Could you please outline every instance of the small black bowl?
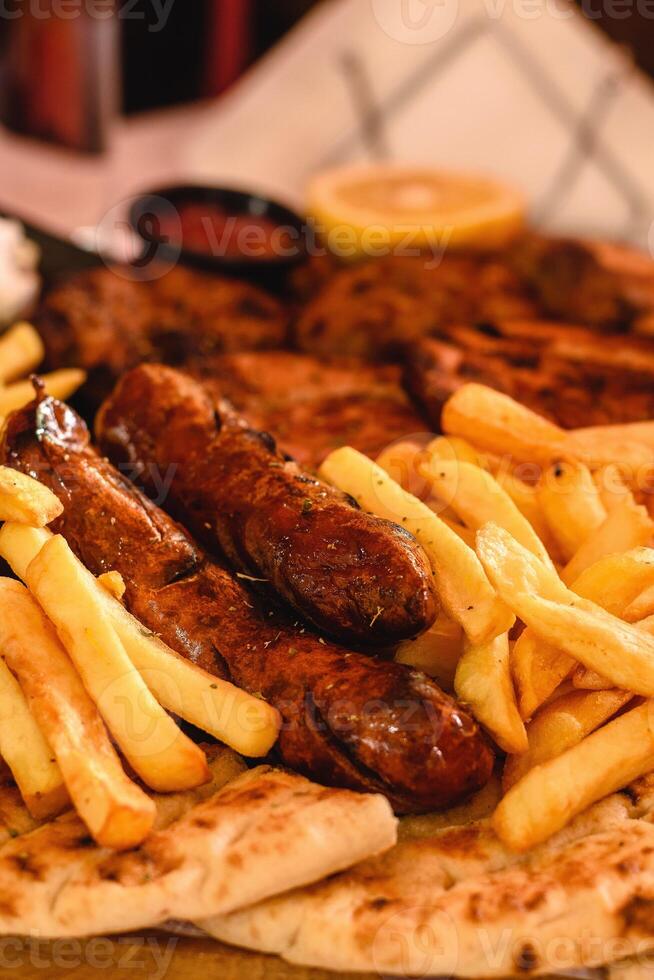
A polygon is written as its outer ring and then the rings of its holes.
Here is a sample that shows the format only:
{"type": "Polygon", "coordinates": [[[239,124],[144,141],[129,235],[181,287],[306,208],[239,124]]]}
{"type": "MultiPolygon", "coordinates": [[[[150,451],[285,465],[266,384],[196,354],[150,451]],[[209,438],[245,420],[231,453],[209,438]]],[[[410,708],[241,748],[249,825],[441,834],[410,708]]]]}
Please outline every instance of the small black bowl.
{"type": "Polygon", "coordinates": [[[129,210],[129,222],[132,229],[144,241],[143,258],[171,262],[179,261],[215,272],[273,283],[307,258],[306,224],[298,214],[275,201],[251,192],[236,189],[195,185],[180,185],[158,189],[144,193],[133,200],[129,210]],[[216,237],[209,250],[190,247],[184,243],[182,218],[184,209],[188,204],[207,208],[207,217],[214,208],[223,215],[237,219],[252,219],[252,227],[242,227],[237,236],[248,246],[238,254],[227,254],[216,237]],[[249,245],[247,237],[252,228],[260,227],[259,219],[275,225],[277,230],[277,251],[262,254],[260,241],[249,245]],[[278,239],[282,232],[286,237],[285,242],[278,239]]]}

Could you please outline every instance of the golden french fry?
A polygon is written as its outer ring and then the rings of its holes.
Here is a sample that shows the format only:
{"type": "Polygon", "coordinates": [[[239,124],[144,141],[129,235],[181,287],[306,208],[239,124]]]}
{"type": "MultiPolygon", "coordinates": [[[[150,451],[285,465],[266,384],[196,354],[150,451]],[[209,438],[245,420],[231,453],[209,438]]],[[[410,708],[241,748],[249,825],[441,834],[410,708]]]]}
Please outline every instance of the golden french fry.
{"type": "MultiPolygon", "coordinates": [[[[60,369],[49,374],[40,375],[40,379],[44,383],[47,394],[62,400],[69,398],[86,381],[86,373],[80,369],[60,369]]],[[[23,407],[33,400],[35,396],[34,388],[31,382],[26,380],[13,383],[4,388],[0,389],[0,416],[5,416],[23,407]]]]}
{"type": "Polygon", "coordinates": [[[511,652],[511,670],[516,692],[517,702],[521,716],[524,720],[531,718],[534,713],[553,693],[574,667],[575,661],[564,651],[558,649],[527,628],[521,634],[516,641],[511,652]]]}
{"type": "Polygon", "coordinates": [[[605,519],[584,541],[562,571],[561,576],[565,583],[574,582],[581,573],[605,556],[627,552],[649,543],[654,533],[654,524],[645,507],[636,504],[632,497],[627,497],[614,506],[605,519]]]}
{"type": "MultiPolygon", "coordinates": [[[[652,582],[654,571],[654,549],[640,548],[623,554],[610,555],[598,561],[583,572],[572,585],[572,591],[593,602],[619,618],[629,618],[626,614],[635,597],[652,582]]],[[[563,649],[558,649],[545,641],[529,629],[525,629],[514,645],[511,657],[512,669],[521,714],[523,718],[530,718],[539,707],[546,701],[575,666],[575,660],[563,649]]]]}
{"type": "Polygon", "coordinates": [[[58,639],[54,630],[24,586],[11,580],[0,580],[0,601],[5,615],[0,616],[0,649],[19,680],[32,713],[51,746],[59,766],[54,769],[63,779],[76,809],[96,841],[104,846],[120,849],[137,846],[147,835],[152,827],[156,813],[154,803],[124,772],[98,712],[58,639]]]}
{"type": "Polygon", "coordinates": [[[535,766],[554,758],[581,741],[620,710],[633,696],[628,692],[613,689],[596,691],[576,691],[563,695],[542,708],[527,727],[528,751],[507,757],[501,783],[505,792],[535,766]]]}
{"type": "Polygon", "coordinates": [[[429,629],[414,639],[401,642],[396,649],[395,660],[421,670],[436,680],[440,686],[449,691],[453,690],[456,667],[463,652],[464,637],[462,627],[441,613],[429,629]]]}
{"type": "MultiPolygon", "coordinates": [[[[248,757],[259,757],[267,754],[276,740],[281,722],[279,713],[268,703],[203,670],[177,654],[127,612],[117,600],[98,587],[98,597],[129,657],[156,699],[165,708],[248,757]]],[[[0,531],[0,552],[18,577],[25,580],[29,564],[51,537],[50,531],[6,523],[0,531]]]]}
{"type": "Polygon", "coordinates": [[[120,573],[114,570],[100,574],[97,578],[98,584],[110,595],[120,601],[124,596],[126,589],[125,583],[120,573]]]}
{"type": "Polygon", "coordinates": [[[609,443],[619,452],[620,446],[625,443],[640,443],[654,451],[654,421],[639,422],[580,428],[570,431],[568,437],[580,445],[589,444],[594,446],[599,443],[609,443]]]}
{"type": "Polygon", "coordinates": [[[430,482],[438,496],[452,507],[461,520],[475,531],[490,520],[503,527],[543,562],[553,568],[552,562],[544,546],[529,523],[508,494],[504,491],[491,474],[474,464],[455,460],[431,459],[419,466],[421,474],[430,482]]]}
{"type": "Polygon", "coordinates": [[[523,622],[546,641],[565,651],[587,667],[608,678],[614,686],[647,696],[654,694],[654,639],[644,631],[615,617],[596,604],[580,597],[569,589],[525,549],[501,528],[488,524],[477,534],[477,551],[488,576],[497,591],[523,622]]]}
{"type": "Polygon", "coordinates": [[[551,534],[564,558],[569,561],[587,539],[605,520],[606,514],[590,470],[584,464],[572,459],[558,459],[545,469],[538,487],[538,498],[540,506],[549,526],[551,534]]]}
{"type": "Polygon", "coordinates": [[[444,519],[456,522],[456,515],[453,510],[435,496],[429,483],[421,474],[419,469],[421,462],[428,458],[427,451],[415,443],[407,440],[388,447],[377,457],[376,464],[384,470],[388,476],[404,489],[422,501],[432,510],[444,519]]]}
{"type": "Polygon", "coordinates": [[[529,522],[550,555],[558,556],[556,545],[538,499],[538,492],[536,486],[531,486],[515,475],[507,470],[507,466],[500,466],[494,473],[495,479],[513,501],[523,515],[529,522]]]}
{"type": "Polygon", "coordinates": [[[29,564],[39,552],[45,543],[52,538],[52,532],[45,528],[38,528],[12,522],[6,522],[0,529],[0,557],[4,558],[16,576],[24,582],[29,564]]]}
{"type": "Polygon", "coordinates": [[[12,601],[4,601],[8,590],[19,584],[6,579],[0,579],[0,654],[4,657],[0,661],[0,751],[15,780],[25,804],[33,817],[37,819],[51,818],[66,809],[70,802],[60,769],[54,757],[53,752],[30,710],[26,697],[4,659],[8,654],[7,635],[18,629],[25,637],[27,644],[33,639],[29,636],[29,624],[19,622],[12,601]]]}
{"type": "Polygon", "coordinates": [[[27,524],[39,527],[45,526],[62,513],[63,507],[57,497],[46,487],[28,475],[5,466],[0,466],[0,520],[27,524]]]}
{"type": "Polygon", "coordinates": [[[561,754],[529,770],[526,775],[511,787],[496,809],[492,821],[496,833],[512,850],[523,851],[545,840],[561,829],[575,816],[596,801],[625,786],[654,768],[653,704],[650,700],[609,722],[561,754]]]}
{"type": "Polygon", "coordinates": [[[572,673],[571,678],[574,687],[582,690],[591,691],[600,691],[612,689],[612,685],[610,681],[595,671],[587,669],[581,664],[577,664],[572,673]]]}
{"type": "Polygon", "coordinates": [[[654,443],[652,439],[653,422],[637,423],[592,427],[565,432],[565,442],[567,451],[584,460],[593,468],[599,468],[603,465],[612,464],[616,466],[629,486],[639,487],[643,482],[648,482],[654,461],[654,443]]]}
{"type": "Polygon", "coordinates": [[[248,757],[261,757],[269,752],[277,738],[282,720],[277,710],[265,701],[247,693],[229,682],[216,677],[177,654],[157,637],[148,631],[116,601],[107,596],[106,608],[112,624],[124,646],[130,659],[157,700],[169,710],[248,757]]]}
{"type": "Polygon", "coordinates": [[[425,450],[417,443],[410,440],[404,440],[395,443],[383,450],[376,459],[376,463],[395,481],[405,489],[423,499],[425,493],[428,489],[424,479],[419,474],[417,468],[417,461],[425,455],[425,450]]]}
{"type": "Polygon", "coordinates": [[[448,399],[443,408],[441,420],[443,431],[449,435],[459,436],[469,441],[474,447],[500,456],[507,455],[530,462],[534,461],[547,464],[562,449],[565,437],[564,431],[509,397],[484,385],[470,383],[462,386],[448,399]]]}
{"type": "Polygon", "coordinates": [[[603,465],[593,473],[593,478],[607,514],[626,500],[636,503],[632,492],[616,463],[603,465]]]}
{"type": "Polygon", "coordinates": [[[344,447],[331,453],[322,464],[319,472],[322,478],[353,496],[364,510],[398,523],[416,536],[430,559],[444,610],[450,618],[459,623],[473,643],[483,643],[508,630],[515,619],[490,586],[475,552],[449,527],[422,502],[405,491],[378,466],[362,454],[349,447],[344,447]]]}
{"type": "Polygon", "coordinates": [[[476,465],[482,465],[479,454],[467,440],[454,436],[438,436],[429,442],[426,448],[426,456],[431,459],[452,461],[456,460],[476,465]]]}
{"type": "Polygon", "coordinates": [[[106,613],[102,600],[102,592],[93,576],[77,559],[62,536],[57,535],[45,543],[27,569],[26,580],[28,587],[54,625],[61,641],[81,675],[84,685],[97,705],[105,722],[128,761],[146,784],[159,792],[177,791],[194,787],[206,781],[209,775],[206,758],[200,748],[181,732],[173,720],[159,705],[129,658],[106,613]]]}
{"type": "Polygon", "coordinates": [[[13,380],[27,375],[39,366],[45,355],[44,345],[39,335],[32,325],[26,322],[22,322],[14,325],[0,337],[0,382],[4,384],[13,380]]]}
{"type": "Polygon", "coordinates": [[[630,622],[635,622],[640,621],[654,614],[654,584],[644,587],[640,594],[635,597],[625,610],[622,618],[630,622]]]}
{"type": "Polygon", "coordinates": [[[482,725],[489,730],[500,748],[509,753],[525,752],[528,746],[526,730],[517,708],[510,671],[508,634],[504,634],[487,643],[477,646],[467,646],[457,666],[454,683],[454,688],[458,698],[469,706],[473,714],[482,725]]]}

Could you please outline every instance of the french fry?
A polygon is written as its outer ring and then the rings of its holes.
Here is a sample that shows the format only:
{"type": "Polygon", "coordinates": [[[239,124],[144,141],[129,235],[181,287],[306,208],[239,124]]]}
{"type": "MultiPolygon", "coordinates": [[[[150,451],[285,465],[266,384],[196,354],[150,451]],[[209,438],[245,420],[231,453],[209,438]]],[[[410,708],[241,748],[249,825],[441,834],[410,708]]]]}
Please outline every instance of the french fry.
{"type": "Polygon", "coordinates": [[[12,522],[7,522],[0,529],[0,557],[4,558],[7,563],[18,578],[25,582],[29,564],[40,551],[44,544],[52,538],[52,533],[46,528],[38,528],[12,522]]]}
{"type": "MultiPolygon", "coordinates": [[[[626,553],[607,556],[585,570],[572,585],[572,590],[582,597],[598,604],[607,611],[620,618],[628,619],[627,612],[635,597],[651,584],[654,573],[654,549],[640,548],[626,553]]],[[[514,645],[511,657],[512,671],[522,718],[530,718],[575,666],[575,660],[563,649],[558,649],[534,634],[532,630],[525,629],[514,645]]],[[[603,679],[605,685],[610,683],[603,679]]]]}
{"type": "Polygon", "coordinates": [[[457,666],[454,683],[454,688],[458,698],[469,706],[477,720],[489,730],[500,748],[509,753],[524,753],[528,747],[526,729],[517,709],[510,671],[508,634],[503,634],[485,644],[477,646],[468,645],[457,666]]]}
{"type": "Polygon", "coordinates": [[[552,560],[532,527],[508,494],[504,491],[491,474],[474,464],[455,460],[430,459],[419,467],[421,473],[431,484],[438,496],[449,504],[464,523],[474,530],[491,520],[503,527],[543,562],[553,569],[552,560]]]}
{"type": "Polygon", "coordinates": [[[382,469],[362,454],[347,446],[331,453],[323,463],[319,471],[322,478],[353,496],[364,510],[400,524],[415,535],[430,559],[444,609],[449,617],[462,626],[472,643],[481,644],[508,630],[515,619],[492,589],[474,552],[461,538],[424,504],[392,481],[382,469]]]}
{"type": "Polygon", "coordinates": [[[654,533],[654,524],[645,507],[636,504],[632,497],[627,497],[614,506],[605,519],[580,546],[561,573],[562,580],[567,583],[575,581],[581,573],[605,556],[626,552],[647,544],[651,541],[654,533]]]}
{"type": "Polygon", "coordinates": [[[271,705],[228,682],[212,675],[177,654],[130,615],[118,601],[107,596],[106,609],[130,659],[157,700],[169,710],[248,757],[261,757],[268,753],[276,741],[281,724],[280,714],[271,705]]]}
{"type": "Polygon", "coordinates": [[[632,699],[631,693],[613,689],[597,691],[577,691],[564,695],[542,708],[527,727],[528,751],[507,757],[501,783],[505,792],[535,766],[554,758],[578,743],[603,724],[632,699]]]}
{"type": "Polygon", "coordinates": [[[544,640],[527,627],[521,634],[516,641],[511,652],[511,670],[516,692],[517,701],[521,717],[525,720],[531,718],[535,712],[554,692],[575,666],[575,661],[569,654],[544,640]]]}
{"type": "Polygon", "coordinates": [[[438,436],[429,442],[426,448],[426,456],[430,459],[466,462],[478,466],[482,465],[479,455],[471,443],[464,439],[454,436],[438,436]]]}
{"type": "Polygon", "coordinates": [[[123,753],[135,771],[148,786],[160,792],[177,791],[194,787],[207,780],[209,772],[204,754],[178,727],[157,702],[129,658],[107,615],[101,599],[102,592],[93,576],[76,558],[64,538],[58,534],[45,543],[27,569],[26,580],[28,587],[54,625],[61,641],[80,674],[87,690],[99,708],[100,713],[123,753]]]}
{"type": "MultiPolygon", "coordinates": [[[[31,711],[24,693],[5,661],[0,659],[0,752],[18,786],[22,797],[31,815],[36,819],[48,819],[62,812],[70,803],[61,772],[50,747],[31,711]]],[[[6,579],[0,579],[0,654],[5,658],[7,646],[7,632],[18,627],[24,631],[24,626],[15,621],[12,627],[7,603],[2,601],[8,582],[13,586],[19,585],[6,579]]]]}
{"type": "MultiPolygon", "coordinates": [[[[156,813],[154,803],[124,772],[98,712],[51,626],[34,600],[20,583],[5,579],[0,581],[0,602],[3,613],[0,617],[0,646],[4,656],[19,680],[32,713],[52,749],[47,749],[48,757],[55,756],[59,766],[52,763],[51,768],[63,781],[78,812],[94,839],[101,845],[117,849],[137,846],[147,835],[152,827],[156,813]]],[[[27,747],[29,765],[36,766],[40,746],[31,739],[27,747]]]]}
{"type": "Polygon", "coordinates": [[[612,463],[604,466],[596,470],[592,475],[607,514],[627,499],[636,503],[631,490],[616,464],[612,463]]]}
{"type": "Polygon", "coordinates": [[[556,454],[561,452],[565,438],[564,431],[507,396],[476,382],[462,385],[448,400],[443,407],[441,422],[445,434],[461,437],[467,440],[476,448],[501,456],[506,455],[529,462],[534,461],[547,464],[556,454]]]}
{"type": "Polygon", "coordinates": [[[592,466],[599,468],[602,464],[613,463],[623,474],[628,485],[638,487],[641,482],[651,471],[654,458],[654,423],[650,422],[590,427],[570,431],[565,434],[565,441],[568,451],[585,460],[592,466]]]}
{"type": "Polygon", "coordinates": [[[653,704],[649,700],[605,725],[559,755],[529,770],[526,775],[511,787],[498,806],[492,818],[493,827],[500,838],[513,850],[524,851],[548,838],[561,829],[576,815],[598,800],[625,786],[654,768],[653,704]]]}
{"type": "Polygon", "coordinates": [[[426,449],[413,442],[407,440],[388,447],[377,457],[376,464],[384,470],[390,478],[400,485],[403,489],[415,496],[441,517],[450,521],[456,522],[456,513],[442,501],[435,497],[430,484],[420,472],[420,463],[429,458],[426,449]]]}
{"type": "Polygon", "coordinates": [[[584,464],[572,459],[557,459],[545,469],[538,487],[538,501],[561,554],[567,560],[571,559],[586,540],[605,521],[606,513],[590,471],[584,464]]]}
{"type": "Polygon", "coordinates": [[[648,447],[654,452],[654,421],[645,421],[641,422],[579,428],[569,432],[568,437],[579,444],[583,445],[587,443],[593,445],[602,442],[607,442],[614,446],[618,452],[621,444],[636,442],[648,447]]]}
{"type": "MultiPolygon", "coordinates": [[[[47,394],[62,400],[69,398],[86,381],[86,373],[81,370],[72,368],[59,370],[39,376],[44,383],[47,394]]],[[[22,408],[34,399],[34,388],[30,380],[16,382],[0,389],[0,417],[8,416],[12,412],[22,408]]]]}
{"type": "Polygon", "coordinates": [[[462,627],[441,613],[429,629],[414,639],[401,642],[396,649],[395,660],[421,670],[436,680],[440,686],[449,691],[453,690],[456,667],[463,652],[464,637],[462,627]]]}
{"type": "Polygon", "coordinates": [[[405,489],[422,499],[428,490],[427,482],[420,475],[417,468],[418,461],[425,456],[425,450],[415,442],[408,440],[403,440],[384,449],[377,458],[376,462],[391,478],[405,489]]]}
{"type": "Polygon", "coordinates": [[[612,689],[611,681],[594,671],[586,668],[581,664],[577,664],[572,673],[571,678],[574,687],[582,690],[591,691],[600,691],[612,689]]]}
{"type": "Polygon", "coordinates": [[[646,696],[654,695],[654,639],[644,631],[613,616],[594,603],[580,597],[570,590],[525,549],[501,528],[488,524],[477,533],[477,550],[486,572],[497,591],[523,622],[546,641],[567,652],[587,667],[608,678],[614,686],[646,696]]]}
{"type": "Polygon", "coordinates": [[[607,436],[596,430],[575,430],[568,433],[509,397],[483,385],[468,383],[460,387],[444,405],[441,418],[442,428],[446,434],[458,436],[468,440],[475,448],[499,457],[512,456],[515,460],[546,465],[557,457],[574,458],[594,469],[614,463],[624,475],[629,485],[637,485],[642,479],[647,479],[654,467],[654,457],[651,447],[632,431],[624,439],[614,434],[607,436]]]}
{"type": "MultiPolygon", "coordinates": [[[[278,712],[266,702],[249,694],[228,682],[215,677],[177,654],[127,612],[120,602],[98,586],[98,597],[130,659],[159,703],[165,708],[248,757],[258,757],[266,755],[276,740],[281,722],[278,712]]],[[[6,523],[0,530],[0,556],[4,557],[16,575],[25,581],[29,564],[52,536],[50,531],[6,523]]]]}
{"type": "Polygon", "coordinates": [[[523,515],[527,519],[550,554],[554,553],[558,557],[557,549],[548,524],[540,506],[536,487],[531,486],[507,470],[506,466],[500,466],[494,473],[495,479],[513,501],[523,515]]]}
{"type": "Polygon", "coordinates": [[[625,610],[622,618],[630,622],[640,621],[654,614],[654,584],[645,587],[639,595],[635,597],[625,610]]]}
{"type": "Polygon", "coordinates": [[[0,466],[0,521],[8,521],[28,524],[39,527],[45,526],[62,513],[63,508],[57,497],[45,486],[29,476],[6,466],[0,466]]]}
{"type": "Polygon", "coordinates": [[[25,322],[21,322],[14,325],[0,337],[0,383],[5,384],[28,374],[38,367],[45,355],[44,345],[39,335],[32,325],[25,322]]]}

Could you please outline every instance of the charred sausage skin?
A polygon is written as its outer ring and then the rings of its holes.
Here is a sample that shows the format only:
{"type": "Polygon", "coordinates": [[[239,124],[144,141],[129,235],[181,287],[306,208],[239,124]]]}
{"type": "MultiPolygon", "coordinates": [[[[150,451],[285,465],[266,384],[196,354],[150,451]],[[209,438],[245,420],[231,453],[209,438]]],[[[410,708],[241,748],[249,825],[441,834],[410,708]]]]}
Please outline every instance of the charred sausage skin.
{"type": "Polygon", "coordinates": [[[283,762],[321,782],[385,794],[398,812],[421,812],[451,806],[485,784],[492,770],[493,753],[475,721],[422,673],[326,642],[299,623],[291,623],[280,609],[263,604],[245,585],[202,551],[182,528],[158,508],[91,447],[84,423],[69,407],[44,396],[9,419],[0,453],[4,463],[32,475],[51,488],[64,505],[64,512],[52,529],[63,534],[83,562],[96,574],[116,568],[126,582],[125,602],[130,611],[178,652],[218,676],[225,676],[249,691],[260,693],[280,710],[284,721],[277,748],[283,762]]]}
{"type": "Polygon", "coordinates": [[[237,570],[268,582],[292,607],[321,630],[343,641],[364,645],[390,644],[420,633],[432,624],[438,610],[433,577],[427,558],[416,540],[398,525],[361,512],[347,496],[300,470],[296,463],[284,459],[268,434],[255,431],[226,404],[213,398],[203,386],[185,374],[160,365],[141,365],[124,376],[100,411],[96,425],[99,445],[112,460],[140,468],[146,478],[149,473],[171,476],[166,505],[211,550],[218,550],[237,570]]]}

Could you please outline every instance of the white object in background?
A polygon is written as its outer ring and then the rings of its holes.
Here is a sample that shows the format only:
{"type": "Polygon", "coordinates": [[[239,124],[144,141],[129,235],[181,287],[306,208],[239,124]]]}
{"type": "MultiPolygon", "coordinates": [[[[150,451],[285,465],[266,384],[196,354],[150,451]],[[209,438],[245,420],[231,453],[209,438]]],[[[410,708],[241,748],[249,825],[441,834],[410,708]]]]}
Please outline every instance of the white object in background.
{"type": "Polygon", "coordinates": [[[37,272],[39,257],[39,250],[35,243],[25,237],[23,226],[17,221],[4,219],[0,219],[0,327],[7,326],[26,313],[36,298],[40,287],[40,278],[37,272]]]}
{"type": "Polygon", "coordinates": [[[253,186],[301,204],[307,178],[324,167],[370,159],[381,154],[392,161],[429,164],[446,170],[479,171],[515,184],[531,200],[534,218],[548,229],[623,238],[646,246],[654,215],[654,87],[600,31],[563,0],[331,0],[306,18],[215,108],[186,148],[187,170],[211,182],[253,186]],[[362,101],[374,101],[374,118],[362,118],[362,101]]]}

